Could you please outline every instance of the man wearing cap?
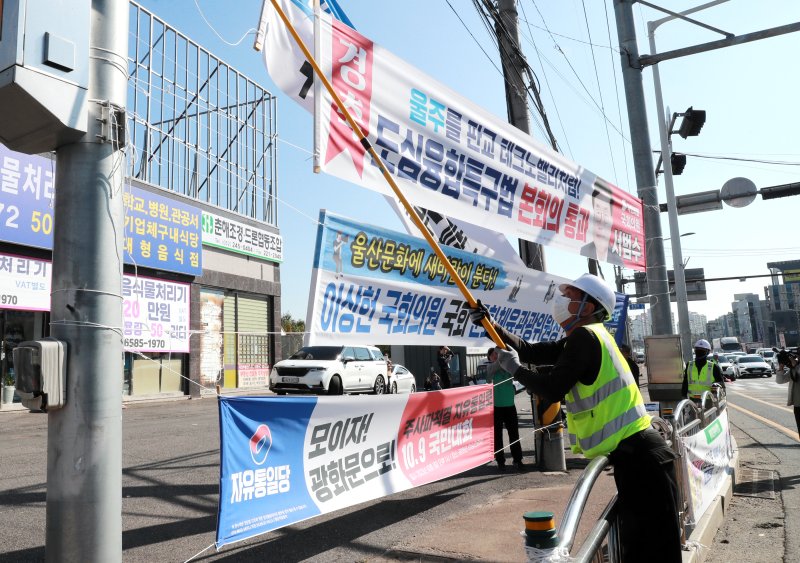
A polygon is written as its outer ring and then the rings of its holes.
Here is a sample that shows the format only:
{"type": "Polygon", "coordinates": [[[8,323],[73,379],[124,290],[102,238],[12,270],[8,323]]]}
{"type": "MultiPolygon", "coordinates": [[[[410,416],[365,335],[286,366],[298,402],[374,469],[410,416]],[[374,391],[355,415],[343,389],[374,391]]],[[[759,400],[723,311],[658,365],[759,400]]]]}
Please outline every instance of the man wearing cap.
{"type": "MultiPolygon", "coordinates": [[[[614,467],[621,521],[621,543],[626,561],[681,562],[681,536],[678,512],[678,492],[674,465],[675,455],[658,432],[652,428],[639,389],[624,358],[602,323],[610,317],[616,302],[615,292],[599,277],[586,273],[573,282],[561,285],[552,305],[552,317],[564,329],[566,336],[558,341],[527,343],[493,322],[494,327],[510,348],[499,351],[498,360],[502,368],[536,394],[556,403],[566,396],[567,422],[573,451],[590,458],[606,454],[614,467]],[[521,362],[553,366],[549,373],[545,374],[522,367],[521,362]]],[[[488,310],[479,303],[469,314],[476,324],[489,317],[488,310]]]]}
{"type": "Polygon", "coordinates": [[[708,358],[711,348],[710,343],[704,339],[700,339],[694,345],[694,360],[688,362],[684,371],[684,375],[682,383],[682,396],[691,398],[696,400],[700,399],[704,391],[710,391],[713,383],[718,383],[721,387],[725,388],[724,378],[722,371],[718,363],[708,358]]]}

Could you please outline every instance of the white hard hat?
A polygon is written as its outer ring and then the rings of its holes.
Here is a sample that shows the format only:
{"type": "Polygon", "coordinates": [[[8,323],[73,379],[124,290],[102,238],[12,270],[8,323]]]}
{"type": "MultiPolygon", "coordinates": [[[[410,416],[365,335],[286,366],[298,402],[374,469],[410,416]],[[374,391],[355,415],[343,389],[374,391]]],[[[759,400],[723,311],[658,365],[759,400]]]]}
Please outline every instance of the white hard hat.
{"type": "Polygon", "coordinates": [[[710,351],[712,349],[710,344],[707,340],[703,339],[699,339],[701,340],[696,341],[693,347],[697,349],[704,349],[710,351]]]}
{"type": "Polygon", "coordinates": [[[603,280],[599,277],[588,273],[582,275],[571,283],[563,284],[558,287],[562,291],[568,287],[573,287],[579,289],[593,298],[605,309],[606,315],[604,320],[609,320],[613,313],[616,303],[616,295],[613,289],[603,280]]]}

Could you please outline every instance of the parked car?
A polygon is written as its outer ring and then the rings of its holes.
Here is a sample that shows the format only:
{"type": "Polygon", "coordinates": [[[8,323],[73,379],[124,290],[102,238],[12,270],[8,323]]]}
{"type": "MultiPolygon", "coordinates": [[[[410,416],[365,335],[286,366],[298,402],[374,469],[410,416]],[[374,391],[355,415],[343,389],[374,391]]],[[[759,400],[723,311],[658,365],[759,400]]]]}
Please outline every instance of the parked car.
{"type": "Polygon", "coordinates": [[[300,349],[286,359],[276,363],[271,372],[269,386],[272,391],[280,395],[288,393],[307,393],[337,395],[345,393],[365,393],[382,394],[386,392],[386,383],[387,363],[381,351],[373,346],[308,346],[300,349]]]}
{"type": "Polygon", "coordinates": [[[412,393],[416,392],[416,379],[412,372],[400,364],[395,364],[394,363],[390,379],[391,383],[390,393],[412,393]]]}
{"type": "Polygon", "coordinates": [[[753,376],[756,377],[772,377],[772,367],[759,355],[754,354],[752,355],[735,356],[733,367],[736,379],[753,376]]]}

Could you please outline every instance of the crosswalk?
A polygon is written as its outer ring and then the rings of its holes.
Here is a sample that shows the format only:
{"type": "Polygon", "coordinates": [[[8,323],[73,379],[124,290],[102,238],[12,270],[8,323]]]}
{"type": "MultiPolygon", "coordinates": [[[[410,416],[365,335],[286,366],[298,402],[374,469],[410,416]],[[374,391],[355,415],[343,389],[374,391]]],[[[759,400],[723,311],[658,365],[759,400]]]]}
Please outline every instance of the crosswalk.
{"type": "Polygon", "coordinates": [[[726,390],[729,397],[733,399],[738,395],[746,397],[757,398],[781,405],[785,405],[788,390],[788,386],[777,384],[774,376],[771,378],[747,379],[741,379],[734,382],[726,383],[726,390]]]}

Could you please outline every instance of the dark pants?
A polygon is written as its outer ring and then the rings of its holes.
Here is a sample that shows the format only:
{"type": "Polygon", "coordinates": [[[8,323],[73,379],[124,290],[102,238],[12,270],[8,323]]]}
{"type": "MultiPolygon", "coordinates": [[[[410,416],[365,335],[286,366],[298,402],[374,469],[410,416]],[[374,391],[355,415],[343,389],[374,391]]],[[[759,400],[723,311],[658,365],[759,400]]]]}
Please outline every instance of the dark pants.
{"type": "MultiPolygon", "coordinates": [[[[794,410],[794,414],[798,431],[799,434],[800,432],[800,406],[795,406],[793,410],[794,410]]],[[[794,384],[798,386],[798,383],[794,384]]]]}
{"type": "Polygon", "coordinates": [[[678,490],[675,469],[675,456],[658,432],[652,429],[647,429],[625,439],[609,457],[614,467],[614,476],[618,492],[618,501],[621,524],[621,545],[625,562],[649,562],[680,563],[682,559],[680,539],[681,535],[678,511],[678,490]]]}
{"type": "Polygon", "coordinates": [[[522,449],[519,440],[519,430],[517,412],[514,405],[505,407],[494,407],[494,442],[495,458],[500,466],[505,464],[505,451],[503,448],[503,426],[505,426],[509,437],[510,447],[512,458],[515,463],[522,461],[522,449]]]}
{"type": "Polygon", "coordinates": [[[440,368],[440,373],[441,385],[443,389],[447,389],[451,387],[451,381],[450,372],[449,368],[440,368]]]}

